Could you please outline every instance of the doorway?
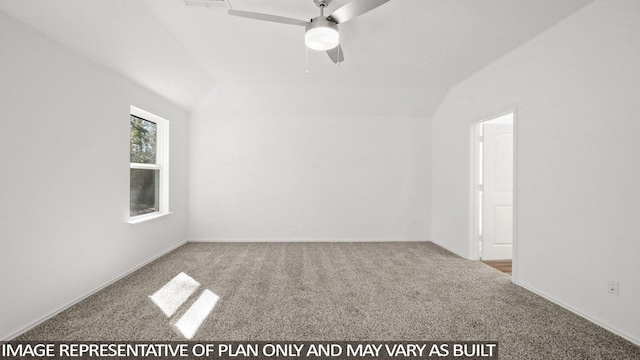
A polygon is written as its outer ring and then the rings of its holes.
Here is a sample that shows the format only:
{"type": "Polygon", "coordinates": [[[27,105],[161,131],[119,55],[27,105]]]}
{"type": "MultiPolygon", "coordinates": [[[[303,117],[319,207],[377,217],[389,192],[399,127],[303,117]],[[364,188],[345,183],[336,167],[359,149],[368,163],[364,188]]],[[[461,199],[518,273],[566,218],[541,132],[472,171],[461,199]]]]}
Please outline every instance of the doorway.
{"type": "Polygon", "coordinates": [[[514,112],[510,111],[487,119],[473,125],[474,157],[474,177],[473,181],[474,197],[474,234],[472,238],[474,251],[478,258],[490,265],[494,264],[503,267],[508,266],[510,274],[513,255],[514,235],[514,112]]]}

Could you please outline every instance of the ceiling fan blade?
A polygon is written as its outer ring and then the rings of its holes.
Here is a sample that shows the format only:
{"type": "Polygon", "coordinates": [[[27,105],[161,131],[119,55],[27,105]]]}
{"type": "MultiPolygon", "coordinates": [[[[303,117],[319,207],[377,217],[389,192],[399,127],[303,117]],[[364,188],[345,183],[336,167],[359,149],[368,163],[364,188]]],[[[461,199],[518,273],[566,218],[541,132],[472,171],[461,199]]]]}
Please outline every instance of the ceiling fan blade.
{"type": "Polygon", "coordinates": [[[327,50],[326,51],[331,60],[336,64],[344,61],[344,54],[342,49],[340,45],[339,45],[335,47],[335,48],[327,50]]]}
{"type": "Polygon", "coordinates": [[[391,0],[353,0],[335,11],[327,19],[332,20],[339,24],[346,22],[356,17],[376,8],[391,0]]]}
{"type": "Polygon", "coordinates": [[[254,19],[266,21],[273,22],[288,24],[292,25],[307,26],[308,22],[296,19],[278,16],[266,14],[250,12],[234,10],[228,10],[228,14],[236,16],[254,19]]]}

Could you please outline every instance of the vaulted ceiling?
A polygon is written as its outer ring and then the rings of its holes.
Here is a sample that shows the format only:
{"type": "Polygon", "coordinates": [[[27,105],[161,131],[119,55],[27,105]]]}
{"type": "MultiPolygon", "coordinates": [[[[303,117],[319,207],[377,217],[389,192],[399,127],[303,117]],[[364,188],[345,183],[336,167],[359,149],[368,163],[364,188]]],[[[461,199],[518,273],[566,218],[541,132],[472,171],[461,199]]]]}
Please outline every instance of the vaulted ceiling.
{"type": "MultiPolygon", "coordinates": [[[[307,50],[304,45],[304,28],[231,16],[221,7],[189,7],[181,0],[0,0],[0,9],[93,60],[189,110],[212,90],[240,84],[264,89],[295,88],[308,93],[311,98],[334,93],[333,99],[354,99],[362,89],[374,89],[381,99],[391,99],[388,105],[392,110],[414,116],[430,116],[451,87],[594,0],[395,0],[340,26],[340,33],[346,61],[337,67],[324,53],[307,50]]],[[[312,0],[229,0],[232,9],[266,13],[307,20],[318,15],[319,11],[312,0]]],[[[334,0],[328,9],[328,14],[350,0],[334,0]]]]}

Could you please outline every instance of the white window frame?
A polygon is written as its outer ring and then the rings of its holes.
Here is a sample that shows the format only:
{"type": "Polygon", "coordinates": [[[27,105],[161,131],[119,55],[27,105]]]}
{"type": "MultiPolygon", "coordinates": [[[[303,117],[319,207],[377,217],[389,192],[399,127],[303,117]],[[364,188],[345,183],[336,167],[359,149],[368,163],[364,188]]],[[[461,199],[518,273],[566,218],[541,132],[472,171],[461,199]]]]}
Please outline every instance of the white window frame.
{"type": "MultiPolygon", "coordinates": [[[[130,169],[150,169],[159,171],[158,208],[160,210],[154,212],[135,216],[129,216],[129,223],[138,223],[170,214],[169,207],[169,121],[161,117],[141,109],[134,106],[130,106],[130,115],[152,122],[156,124],[156,164],[130,163],[130,169]]],[[[129,215],[130,213],[130,205],[129,207],[129,215]]]]}

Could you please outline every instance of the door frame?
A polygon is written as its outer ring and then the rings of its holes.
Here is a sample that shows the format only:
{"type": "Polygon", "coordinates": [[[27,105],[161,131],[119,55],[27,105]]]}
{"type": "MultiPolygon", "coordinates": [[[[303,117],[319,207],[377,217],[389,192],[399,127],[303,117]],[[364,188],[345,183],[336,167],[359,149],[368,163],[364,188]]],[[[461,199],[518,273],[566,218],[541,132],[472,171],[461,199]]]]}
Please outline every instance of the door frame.
{"type": "Polygon", "coordinates": [[[480,226],[479,222],[481,205],[478,194],[480,171],[480,156],[479,125],[483,123],[511,113],[513,116],[513,232],[512,237],[513,241],[512,252],[512,282],[517,282],[518,244],[517,238],[518,230],[517,232],[518,186],[518,130],[518,117],[517,106],[513,105],[501,111],[492,112],[492,115],[483,117],[478,120],[474,121],[470,124],[470,166],[470,213],[469,253],[471,256],[471,260],[480,260],[479,232],[480,226]]]}

